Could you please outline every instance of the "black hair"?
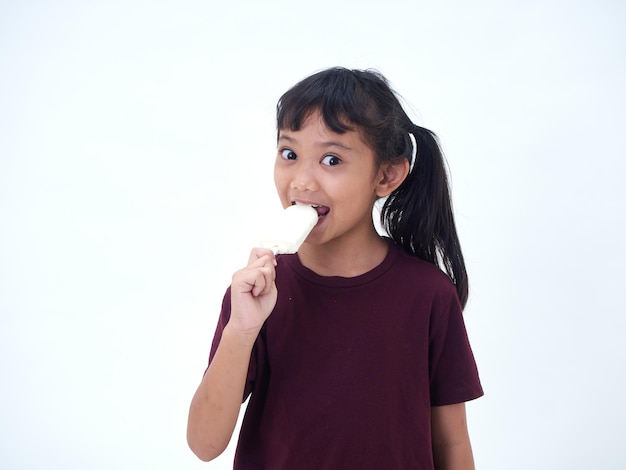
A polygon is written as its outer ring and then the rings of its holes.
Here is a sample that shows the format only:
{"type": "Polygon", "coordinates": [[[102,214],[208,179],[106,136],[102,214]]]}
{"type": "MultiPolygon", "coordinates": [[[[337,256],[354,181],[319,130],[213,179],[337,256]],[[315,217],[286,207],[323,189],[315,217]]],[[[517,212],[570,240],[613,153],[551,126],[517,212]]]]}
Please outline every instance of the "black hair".
{"type": "Polygon", "coordinates": [[[299,130],[307,118],[314,112],[319,112],[328,128],[337,133],[354,130],[359,132],[375,153],[378,165],[412,159],[413,146],[409,134],[414,136],[417,146],[417,151],[413,169],[399,187],[386,198],[381,211],[381,223],[390,238],[407,252],[439,267],[448,274],[455,286],[462,306],[466,305],[468,294],[468,278],[454,220],[445,161],[437,136],[429,130],[414,124],[401,105],[399,98],[383,75],[373,70],[353,70],[337,67],[318,72],[299,82],[281,97],[277,106],[277,129],[299,130]]]}

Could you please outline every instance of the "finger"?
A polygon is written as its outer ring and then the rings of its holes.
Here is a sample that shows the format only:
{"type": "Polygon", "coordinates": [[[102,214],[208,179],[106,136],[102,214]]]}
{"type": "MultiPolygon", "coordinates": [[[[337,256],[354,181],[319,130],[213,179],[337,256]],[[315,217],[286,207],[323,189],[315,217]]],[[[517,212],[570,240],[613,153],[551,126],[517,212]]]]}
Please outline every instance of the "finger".
{"type": "Polygon", "coordinates": [[[251,250],[248,261],[249,265],[259,259],[263,259],[267,257],[267,259],[276,267],[276,259],[274,254],[270,249],[256,247],[251,250]]]}
{"type": "Polygon", "coordinates": [[[260,296],[265,295],[271,292],[274,286],[275,278],[275,269],[267,267],[265,268],[261,268],[257,271],[259,275],[255,284],[252,290],[252,295],[256,297],[260,296]]]}
{"type": "Polygon", "coordinates": [[[233,276],[233,287],[240,293],[250,293],[255,297],[266,293],[270,291],[275,280],[275,270],[273,266],[265,264],[260,266],[254,266],[255,263],[261,263],[260,259],[252,265],[236,272],[233,276]]]}

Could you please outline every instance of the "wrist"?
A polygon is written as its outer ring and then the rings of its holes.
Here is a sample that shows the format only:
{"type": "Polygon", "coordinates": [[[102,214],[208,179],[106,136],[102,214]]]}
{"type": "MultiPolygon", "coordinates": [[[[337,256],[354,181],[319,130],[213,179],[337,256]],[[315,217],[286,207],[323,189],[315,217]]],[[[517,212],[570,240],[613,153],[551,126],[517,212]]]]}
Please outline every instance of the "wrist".
{"type": "Polygon", "coordinates": [[[255,342],[259,334],[260,328],[248,328],[238,325],[231,319],[225,326],[222,335],[222,342],[225,338],[230,343],[251,349],[255,342]]]}

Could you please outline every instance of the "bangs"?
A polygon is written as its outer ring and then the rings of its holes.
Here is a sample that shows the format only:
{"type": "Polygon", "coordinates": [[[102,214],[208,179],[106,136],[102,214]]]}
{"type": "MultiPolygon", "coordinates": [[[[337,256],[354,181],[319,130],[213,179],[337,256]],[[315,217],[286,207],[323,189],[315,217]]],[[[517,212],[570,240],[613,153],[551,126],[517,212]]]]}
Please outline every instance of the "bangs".
{"type": "Polygon", "coordinates": [[[299,131],[313,113],[319,113],[328,129],[339,134],[351,131],[359,132],[362,138],[374,152],[379,162],[410,158],[412,148],[408,136],[409,129],[403,129],[403,122],[410,122],[396,96],[385,77],[375,70],[354,70],[338,67],[321,71],[299,82],[281,97],[277,105],[277,130],[279,134],[281,130],[299,131]]]}
{"type": "Polygon", "coordinates": [[[366,129],[373,125],[368,118],[371,114],[371,100],[366,89],[366,84],[361,81],[353,71],[340,68],[335,68],[315,74],[305,79],[286,92],[280,99],[277,106],[277,130],[286,129],[293,131],[299,131],[304,123],[314,112],[319,112],[326,126],[332,131],[340,134],[350,130],[355,130],[355,126],[366,129]]]}

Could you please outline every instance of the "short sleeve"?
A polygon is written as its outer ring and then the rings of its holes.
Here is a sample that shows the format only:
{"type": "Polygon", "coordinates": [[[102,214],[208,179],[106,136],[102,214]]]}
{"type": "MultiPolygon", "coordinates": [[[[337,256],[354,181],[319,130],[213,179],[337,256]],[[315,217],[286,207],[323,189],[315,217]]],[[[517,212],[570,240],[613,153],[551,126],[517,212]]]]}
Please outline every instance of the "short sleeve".
{"type": "Polygon", "coordinates": [[[464,402],[480,397],[483,393],[475,360],[470,344],[465,325],[459,300],[454,289],[445,289],[435,297],[432,310],[429,345],[429,363],[431,406],[440,406],[464,402]]]}
{"type": "MultiPolygon", "coordinates": [[[[215,331],[211,347],[209,358],[209,367],[214,357],[222,337],[222,333],[230,318],[231,308],[230,295],[231,291],[229,286],[224,296],[222,303],[222,307],[215,331]]],[[[252,391],[255,381],[258,367],[257,367],[260,345],[260,337],[255,343],[251,355],[242,402],[245,401],[252,391]]]]}

